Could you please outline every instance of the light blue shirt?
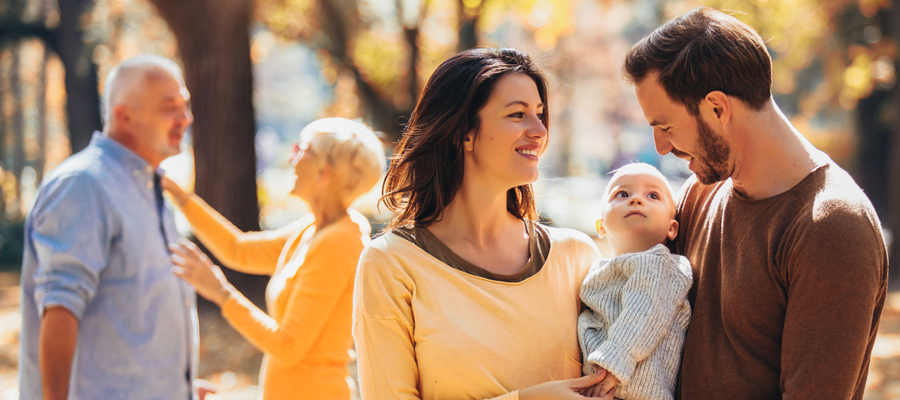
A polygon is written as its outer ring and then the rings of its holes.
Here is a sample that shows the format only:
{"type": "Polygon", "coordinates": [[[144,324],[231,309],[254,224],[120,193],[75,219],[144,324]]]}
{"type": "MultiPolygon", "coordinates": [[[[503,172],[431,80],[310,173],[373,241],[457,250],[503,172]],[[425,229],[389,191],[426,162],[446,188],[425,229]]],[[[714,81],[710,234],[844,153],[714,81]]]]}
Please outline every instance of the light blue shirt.
{"type": "Polygon", "coordinates": [[[38,400],[42,398],[38,354],[38,341],[42,310],[51,306],[64,306],[79,319],[78,341],[71,372],[69,399],[188,399],[191,395],[191,382],[197,370],[197,352],[198,336],[195,291],[173,274],[166,242],[178,239],[170,205],[164,208],[161,229],[154,188],[154,169],[132,151],[100,133],[95,133],[88,147],[64,161],[43,183],[25,225],[25,244],[21,288],[22,331],[20,336],[19,383],[21,400],[38,400]]]}

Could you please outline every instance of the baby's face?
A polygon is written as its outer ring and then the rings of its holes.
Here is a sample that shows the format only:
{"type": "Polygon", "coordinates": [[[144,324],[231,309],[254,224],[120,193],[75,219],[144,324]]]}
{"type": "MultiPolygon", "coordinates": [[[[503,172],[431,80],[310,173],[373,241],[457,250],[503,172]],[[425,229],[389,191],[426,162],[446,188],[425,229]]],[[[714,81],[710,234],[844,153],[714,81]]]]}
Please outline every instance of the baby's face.
{"type": "Polygon", "coordinates": [[[646,250],[656,244],[665,243],[667,239],[673,239],[677,233],[677,224],[674,219],[675,211],[671,193],[666,183],[656,176],[639,173],[616,175],[609,186],[607,202],[603,210],[602,229],[607,236],[614,251],[619,254],[646,250]]]}

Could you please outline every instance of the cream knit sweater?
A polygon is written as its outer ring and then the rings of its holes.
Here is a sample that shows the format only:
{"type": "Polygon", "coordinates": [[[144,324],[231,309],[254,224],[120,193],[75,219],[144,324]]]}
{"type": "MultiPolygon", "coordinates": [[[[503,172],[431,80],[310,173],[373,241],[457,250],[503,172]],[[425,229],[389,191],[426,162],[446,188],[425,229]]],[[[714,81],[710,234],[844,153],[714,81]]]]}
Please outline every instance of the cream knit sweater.
{"type": "Polygon", "coordinates": [[[591,268],[582,285],[580,295],[587,308],[578,318],[578,335],[584,359],[584,373],[591,373],[598,368],[606,369],[620,380],[615,397],[627,400],[673,399],[673,395],[686,331],[690,318],[691,308],[686,296],[692,284],[691,266],[686,258],[671,254],[665,246],[660,244],[644,252],[624,254],[609,260],[602,260],[591,268]]]}

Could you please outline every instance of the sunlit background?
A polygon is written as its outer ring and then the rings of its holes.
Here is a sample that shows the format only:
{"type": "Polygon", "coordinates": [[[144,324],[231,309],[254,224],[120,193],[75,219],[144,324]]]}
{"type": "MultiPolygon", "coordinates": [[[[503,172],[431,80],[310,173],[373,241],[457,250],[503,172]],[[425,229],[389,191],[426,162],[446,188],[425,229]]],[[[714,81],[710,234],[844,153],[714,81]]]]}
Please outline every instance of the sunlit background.
{"type": "MultiPolygon", "coordinates": [[[[774,58],[774,98],[797,128],[855,177],[873,202],[881,218],[887,242],[900,227],[900,107],[896,89],[897,42],[900,20],[897,0],[715,0],[711,1],[615,0],[193,0],[0,0],[0,400],[17,398],[15,377],[18,346],[18,285],[24,221],[43,177],[69,155],[85,146],[92,130],[101,128],[98,100],[105,74],[121,60],[147,52],[170,57],[184,65],[197,122],[181,153],[162,164],[173,179],[192,188],[244,229],[270,229],[284,225],[308,211],[303,203],[287,196],[294,179],[287,156],[302,127],[316,118],[336,116],[362,119],[381,132],[389,155],[422,86],[437,65],[456,51],[480,45],[516,47],[536,58],[551,80],[551,141],[541,164],[541,179],[535,184],[541,216],[549,223],[592,233],[608,172],[627,162],[642,161],[658,166],[677,188],[689,174],[684,161],[655,153],[651,132],[619,68],[629,47],[667,20],[702,4],[725,10],[759,30],[774,58]],[[194,164],[219,163],[226,154],[234,168],[256,168],[256,181],[241,181],[220,163],[211,172],[195,171],[194,164]],[[252,103],[218,101],[217,97],[250,92],[252,82],[252,103]],[[248,195],[251,206],[237,199],[248,195]]],[[[213,308],[201,310],[201,374],[221,387],[218,398],[255,399],[260,354],[230,329],[213,308]]],[[[866,399],[900,399],[900,297],[891,295],[874,355],[866,399]]],[[[379,228],[390,216],[376,205],[380,186],[358,202],[357,206],[379,228]]],[[[246,282],[248,288],[260,287],[258,281],[246,282]]]]}

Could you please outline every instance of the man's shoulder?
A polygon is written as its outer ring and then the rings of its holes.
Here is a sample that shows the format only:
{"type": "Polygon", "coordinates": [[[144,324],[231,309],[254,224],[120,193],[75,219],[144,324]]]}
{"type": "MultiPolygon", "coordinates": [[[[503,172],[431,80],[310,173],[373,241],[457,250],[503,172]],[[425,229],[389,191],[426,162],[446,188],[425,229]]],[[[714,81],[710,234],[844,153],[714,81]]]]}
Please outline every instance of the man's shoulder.
{"type": "Polygon", "coordinates": [[[108,183],[111,168],[102,164],[102,154],[86,149],[69,157],[47,175],[41,183],[34,206],[33,211],[40,211],[42,203],[61,201],[76,201],[80,199],[106,197],[100,193],[105,191],[108,183]]]}
{"type": "Polygon", "coordinates": [[[798,213],[798,223],[809,224],[816,227],[824,227],[838,229],[850,228],[854,226],[873,228],[880,232],[880,223],[876,213],[870,201],[863,191],[849,174],[835,163],[829,162],[822,170],[820,176],[815,177],[808,188],[803,192],[804,212],[798,213]]]}

